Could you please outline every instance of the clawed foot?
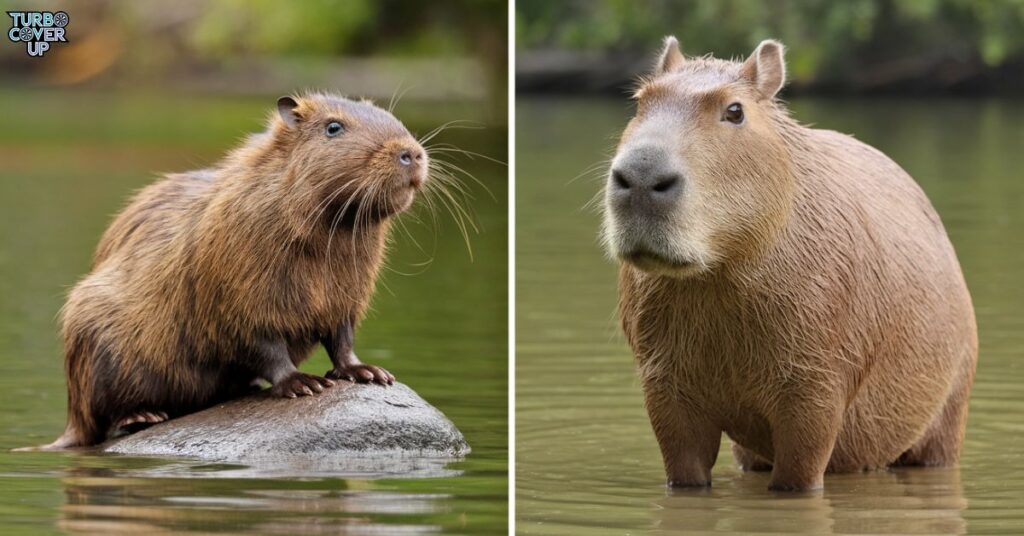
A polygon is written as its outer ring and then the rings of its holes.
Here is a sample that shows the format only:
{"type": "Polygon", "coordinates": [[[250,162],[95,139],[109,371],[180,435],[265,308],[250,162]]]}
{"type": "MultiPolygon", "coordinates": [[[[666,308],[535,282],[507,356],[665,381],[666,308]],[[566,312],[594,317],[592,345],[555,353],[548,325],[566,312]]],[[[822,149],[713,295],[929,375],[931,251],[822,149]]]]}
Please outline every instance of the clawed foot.
{"type": "Polygon", "coordinates": [[[365,364],[359,364],[341,368],[334,368],[326,373],[327,378],[348,380],[363,383],[368,382],[372,382],[384,385],[392,385],[395,380],[394,375],[382,368],[377,366],[365,364]]]}
{"type": "Polygon", "coordinates": [[[274,396],[291,398],[295,398],[301,396],[310,396],[316,393],[320,393],[327,387],[333,386],[334,382],[330,379],[300,372],[294,372],[276,384],[272,386],[271,391],[274,396]]]}
{"type": "Polygon", "coordinates": [[[168,420],[168,413],[161,411],[142,411],[123,418],[117,422],[115,428],[124,430],[145,428],[150,425],[160,423],[168,420]]]}

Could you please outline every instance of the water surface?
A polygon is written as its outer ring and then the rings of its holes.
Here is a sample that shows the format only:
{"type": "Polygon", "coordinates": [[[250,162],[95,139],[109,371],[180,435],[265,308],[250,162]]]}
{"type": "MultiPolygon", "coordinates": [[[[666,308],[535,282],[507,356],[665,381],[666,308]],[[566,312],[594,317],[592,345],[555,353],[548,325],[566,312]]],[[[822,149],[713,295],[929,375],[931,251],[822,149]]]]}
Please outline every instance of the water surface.
{"type": "Polygon", "coordinates": [[[627,101],[520,98],[517,108],[517,507],[518,531],[524,534],[574,534],[709,533],[906,534],[1019,533],[1024,524],[1024,475],[1021,442],[1024,437],[1024,308],[1024,181],[1020,170],[1024,168],[1024,104],[995,100],[798,100],[790,104],[798,120],[852,134],[886,152],[918,180],[941,215],[957,251],[974,300],[980,333],[980,359],[961,467],[952,469],[911,469],[856,475],[827,476],[825,492],[790,497],[767,492],[768,474],[741,474],[736,467],[726,440],[714,470],[711,492],[666,491],[660,455],[646,416],[630,353],[615,321],[615,266],[605,258],[597,243],[598,213],[583,208],[600,187],[601,172],[573,179],[610,155],[616,138],[632,112],[627,101]]]}
{"type": "MultiPolygon", "coordinates": [[[[471,236],[472,258],[448,215],[439,216],[437,227],[405,217],[411,236],[399,233],[372,311],[357,334],[357,351],[364,360],[384,366],[448,415],[463,432],[474,451],[464,460],[437,467],[440,478],[411,478],[403,474],[332,475],[289,468],[206,463],[183,460],[52,453],[9,453],[8,448],[49,442],[64,426],[65,393],[61,350],[55,319],[65,291],[88,270],[91,253],[110,218],[133,192],[164,171],[181,171],[210,165],[247,133],[258,129],[276,97],[248,98],[11,90],[0,92],[0,309],[0,525],[1,534],[156,532],[160,530],[274,534],[363,533],[493,533],[505,531],[507,515],[507,339],[505,167],[481,161],[454,160],[480,178],[495,197],[474,186],[472,203],[483,232],[471,236]]],[[[471,105],[403,102],[395,112],[419,135],[452,119],[481,119],[484,113],[471,105]]],[[[447,132],[435,139],[505,160],[505,125],[493,124],[486,130],[447,132]]],[[[322,375],[330,366],[321,350],[302,369],[322,375]]]]}

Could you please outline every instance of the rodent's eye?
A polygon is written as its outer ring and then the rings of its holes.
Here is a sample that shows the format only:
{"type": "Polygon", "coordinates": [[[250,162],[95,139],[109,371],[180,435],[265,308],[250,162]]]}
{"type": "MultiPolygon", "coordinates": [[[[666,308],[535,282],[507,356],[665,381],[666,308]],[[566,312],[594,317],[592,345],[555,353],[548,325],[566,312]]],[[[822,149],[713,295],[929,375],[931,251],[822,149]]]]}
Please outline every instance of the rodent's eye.
{"type": "Polygon", "coordinates": [[[343,125],[339,122],[330,122],[326,127],[325,132],[328,137],[334,137],[341,133],[344,129],[343,125]]]}
{"type": "Polygon", "coordinates": [[[722,117],[722,120],[728,121],[734,124],[741,124],[744,120],[744,115],[742,107],[740,103],[736,102],[729,105],[725,110],[722,117]]]}

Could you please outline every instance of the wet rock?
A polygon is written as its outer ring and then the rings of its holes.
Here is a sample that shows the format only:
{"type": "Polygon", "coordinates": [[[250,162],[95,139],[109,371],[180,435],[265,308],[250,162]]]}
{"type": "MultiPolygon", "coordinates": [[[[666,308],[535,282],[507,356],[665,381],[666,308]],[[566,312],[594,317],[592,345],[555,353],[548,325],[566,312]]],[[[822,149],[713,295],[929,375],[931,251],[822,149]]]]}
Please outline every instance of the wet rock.
{"type": "Polygon", "coordinates": [[[308,472],[381,473],[421,472],[442,467],[438,462],[463,456],[470,450],[463,436],[450,420],[405,385],[384,386],[338,382],[334,386],[315,396],[287,399],[271,397],[265,392],[226,403],[110,441],[101,447],[104,452],[144,456],[182,456],[214,461],[247,463],[261,462],[278,467],[304,467],[308,472]]]}

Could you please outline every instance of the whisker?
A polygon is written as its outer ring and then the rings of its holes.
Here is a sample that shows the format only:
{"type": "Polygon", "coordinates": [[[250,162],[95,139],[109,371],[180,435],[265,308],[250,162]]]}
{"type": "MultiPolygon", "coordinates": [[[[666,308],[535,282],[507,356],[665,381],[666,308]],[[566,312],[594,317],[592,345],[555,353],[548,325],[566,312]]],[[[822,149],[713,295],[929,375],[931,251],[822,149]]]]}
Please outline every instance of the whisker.
{"type": "Polygon", "coordinates": [[[417,140],[421,146],[427,144],[429,141],[442,132],[450,128],[471,129],[481,129],[485,128],[484,126],[472,121],[466,120],[453,120],[437,127],[429,132],[421,138],[417,140]]]}

